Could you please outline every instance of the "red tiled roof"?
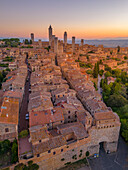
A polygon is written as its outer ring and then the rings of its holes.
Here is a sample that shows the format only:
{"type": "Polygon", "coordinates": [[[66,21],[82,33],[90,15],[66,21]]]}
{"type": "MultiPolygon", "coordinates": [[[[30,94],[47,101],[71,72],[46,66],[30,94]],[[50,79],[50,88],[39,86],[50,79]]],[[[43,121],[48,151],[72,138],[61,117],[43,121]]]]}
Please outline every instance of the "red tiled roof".
{"type": "Polygon", "coordinates": [[[105,120],[110,119],[116,119],[116,117],[113,113],[112,111],[107,111],[109,112],[98,112],[94,114],[95,119],[98,120],[104,120],[107,119],[105,120]]]}
{"type": "Polygon", "coordinates": [[[30,127],[38,125],[44,125],[50,123],[61,121],[64,121],[64,118],[62,108],[56,108],[52,110],[41,111],[33,112],[33,110],[30,114],[29,123],[30,127]]]}

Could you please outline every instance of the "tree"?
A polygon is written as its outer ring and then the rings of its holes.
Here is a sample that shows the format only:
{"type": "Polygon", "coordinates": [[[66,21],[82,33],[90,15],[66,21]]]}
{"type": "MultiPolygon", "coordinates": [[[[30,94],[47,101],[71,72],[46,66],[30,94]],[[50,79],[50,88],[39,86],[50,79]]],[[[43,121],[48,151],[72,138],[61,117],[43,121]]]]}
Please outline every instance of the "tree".
{"type": "Polygon", "coordinates": [[[111,67],[110,67],[107,65],[105,65],[105,71],[109,71],[111,74],[112,70],[111,67]]]}
{"type": "Polygon", "coordinates": [[[127,60],[128,58],[127,56],[124,56],[124,60],[127,60]]]}
{"type": "Polygon", "coordinates": [[[89,70],[86,71],[87,74],[92,74],[93,71],[89,69],[89,70]]]}
{"type": "Polygon", "coordinates": [[[87,55],[86,57],[89,62],[89,56],[87,55]]]}
{"type": "Polygon", "coordinates": [[[128,141],[128,120],[126,119],[121,119],[121,133],[124,138],[127,143],[128,141]]]}
{"type": "Polygon", "coordinates": [[[97,62],[94,67],[93,73],[93,77],[96,78],[98,77],[98,73],[97,62]]]}
{"type": "Polygon", "coordinates": [[[102,60],[100,58],[100,60],[99,64],[103,64],[102,60]]]}
{"type": "Polygon", "coordinates": [[[28,131],[26,130],[24,130],[20,132],[19,137],[22,138],[29,136],[28,135],[28,131]]]}
{"type": "Polygon", "coordinates": [[[24,164],[22,163],[19,164],[14,167],[14,170],[23,170],[24,164]]]}
{"type": "Polygon", "coordinates": [[[111,76],[111,74],[108,70],[105,74],[105,76],[106,78],[111,76]]]}
{"type": "Polygon", "coordinates": [[[32,162],[34,161],[30,161],[29,160],[28,165],[23,165],[25,164],[21,163],[16,166],[15,166],[14,170],[38,170],[39,169],[39,165],[38,165],[34,163],[32,162]]]}
{"type": "Polygon", "coordinates": [[[29,43],[28,39],[25,39],[24,43],[26,44],[30,44],[29,43]]]}
{"type": "Polygon", "coordinates": [[[102,76],[104,72],[105,71],[101,69],[99,72],[99,75],[102,76]]]}
{"type": "Polygon", "coordinates": [[[122,96],[121,95],[113,94],[112,96],[111,94],[107,102],[107,105],[111,107],[121,107],[125,105],[126,103],[127,105],[127,100],[122,96]]]}
{"type": "Polygon", "coordinates": [[[120,77],[121,71],[122,70],[116,69],[112,70],[111,72],[114,78],[115,77],[120,77]]]}
{"type": "Polygon", "coordinates": [[[98,89],[96,83],[94,81],[94,86],[97,92],[98,89]]]}
{"type": "Polygon", "coordinates": [[[113,52],[114,51],[110,51],[111,56],[113,52]]]}
{"type": "Polygon", "coordinates": [[[30,44],[32,44],[32,40],[30,40],[30,44]]]}
{"type": "Polygon", "coordinates": [[[97,62],[97,70],[99,74],[99,62],[97,62]]]}
{"type": "Polygon", "coordinates": [[[5,141],[1,141],[0,144],[0,155],[2,155],[6,153],[10,150],[11,146],[11,144],[9,140],[3,140],[5,141]]]}
{"type": "Polygon", "coordinates": [[[12,163],[16,163],[18,160],[18,145],[16,140],[14,140],[12,146],[11,150],[12,154],[11,161],[12,163]]]}

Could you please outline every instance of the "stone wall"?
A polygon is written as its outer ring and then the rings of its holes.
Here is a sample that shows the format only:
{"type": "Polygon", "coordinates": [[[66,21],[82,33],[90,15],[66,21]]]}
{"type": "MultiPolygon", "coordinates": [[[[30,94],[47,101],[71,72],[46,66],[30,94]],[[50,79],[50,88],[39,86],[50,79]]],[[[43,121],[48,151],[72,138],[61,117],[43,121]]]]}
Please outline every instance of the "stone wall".
{"type": "MultiPolygon", "coordinates": [[[[75,162],[86,157],[86,152],[89,151],[89,154],[92,155],[99,152],[99,145],[91,146],[90,145],[90,138],[86,138],[79,141],[71,143],[72,144],[62,146],[58,148],[53,149],[50,153],[46,152],[45,152],[41,154],[40,153],[40,157],[35,157],[30,160],[32,160],[40,166],[40,170],[55,170],[60,168],[66,166],[66,163],[71,162],[75,162]]],[[[19,161],[25,163],[25,160],[21,160],[19,161]]]]}
{"type": "Polygon", "coordinates": [[[17,125],[13,124],[8,124],[0,123],[0,141],[2,141],[6,139],[10,140],[11,141],[12,141],[16,138],[18,138],[17,127],[17,125]],[[6,128],[8,128],[8,132],[6,132],[6,128]]]}
{"type": "Polygon", "coordinates": [[[113,152],[117,150],[118,138],[119,138],[120,124],[118,125],[115,124],[115,126],[110,128],[97,129],[96,127],[92,127],[89,131],[90,137],[91,137],[91,141],[90,145],[99,145],[99,143],[104,142],[107,144],[105,145],[104,143],[104,148],[107,152],[108,149],[110,152],[113,152]]]}

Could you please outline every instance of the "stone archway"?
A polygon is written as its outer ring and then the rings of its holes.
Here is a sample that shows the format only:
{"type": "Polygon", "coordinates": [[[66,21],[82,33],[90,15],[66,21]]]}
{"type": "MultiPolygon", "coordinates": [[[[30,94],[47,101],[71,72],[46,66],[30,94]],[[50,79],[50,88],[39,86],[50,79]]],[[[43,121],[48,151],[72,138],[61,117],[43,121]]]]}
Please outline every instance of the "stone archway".
{"type": "Polygon", "coordinates": [[[99,144],[99,152],[101,150],[107,152],[107,142],[105,141],[101,142],[99,144]]]}
{"type": "Polygon", "coordinates": [[[107,152],[108,151],[107,146],[107,144],[109,141],[108,137],[104,136],[103,136],[99,139],[98,144],[99,142],[99,152],[101,150],[107,152]]]}

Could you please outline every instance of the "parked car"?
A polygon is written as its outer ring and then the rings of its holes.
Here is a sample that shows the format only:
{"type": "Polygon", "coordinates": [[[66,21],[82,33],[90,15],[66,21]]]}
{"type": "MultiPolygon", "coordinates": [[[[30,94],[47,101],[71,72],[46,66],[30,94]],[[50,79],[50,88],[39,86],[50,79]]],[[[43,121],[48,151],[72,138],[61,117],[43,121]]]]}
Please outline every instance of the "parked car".
{"type": "Polygon", "coordinates": [[[26,116],[26,120],[29,120],[29,113],[27,113],[26,116]]]}

